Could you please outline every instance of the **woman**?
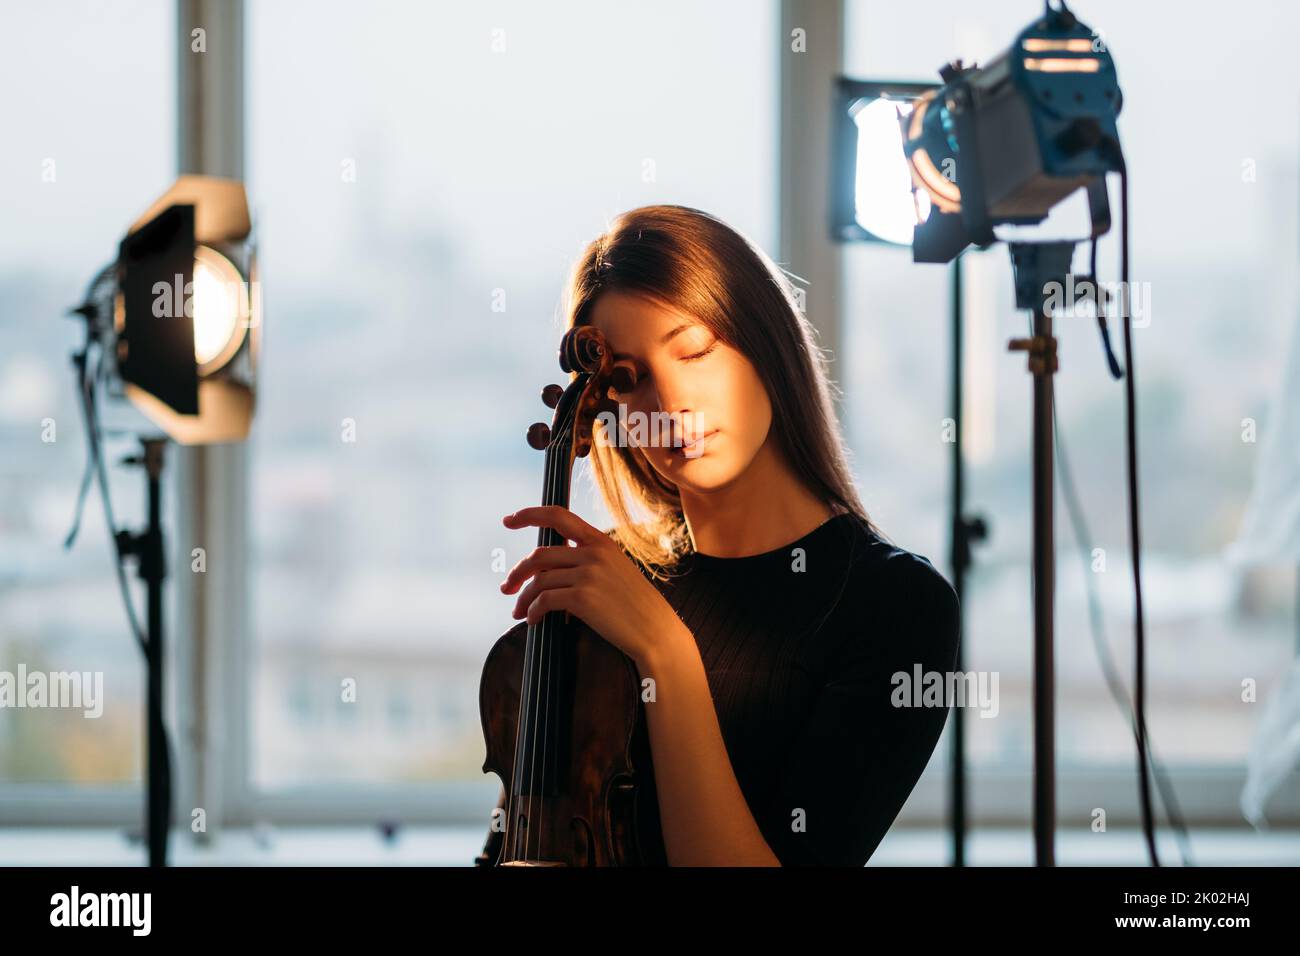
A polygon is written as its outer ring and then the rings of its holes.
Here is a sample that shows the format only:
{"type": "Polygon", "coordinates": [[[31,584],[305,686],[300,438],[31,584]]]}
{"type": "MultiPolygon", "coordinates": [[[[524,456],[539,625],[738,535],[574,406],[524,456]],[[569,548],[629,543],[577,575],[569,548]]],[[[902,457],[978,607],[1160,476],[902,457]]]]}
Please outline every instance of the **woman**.
{"type": "MultiPolygon", "coordinates": [[[[887,543],[870,523],[855,491],[835,418],[822,354],[779,269],[742,236],[709,214],[676,205],[630,210],[585,249],[572,274],[567,295],[568,326],[589,324],[601,330],[617,364],[632,373],[625,391],[610,391],[631,424],[662,415],[668,434],[596,426],[593,472],[616,526],[604,533],[562,507],[528,507],[503,519],[508,528],[552,526],[575,546],[537,548],[509,572],[501,590],[519,595],[513,616],[537,623],[548,611],[569,611],[624,652],[653,684],[655,699],[646,708],[664,853],[670,865],[864,865],[889,828],[930,758],[948,713],[944,697],[918,707],[920,675],[948,676],[955,664],[958,633],[956,594],[927,560],[887,543]]],[[[496,861],[501,835],[490,834],[479,864],[496,861]]]]}

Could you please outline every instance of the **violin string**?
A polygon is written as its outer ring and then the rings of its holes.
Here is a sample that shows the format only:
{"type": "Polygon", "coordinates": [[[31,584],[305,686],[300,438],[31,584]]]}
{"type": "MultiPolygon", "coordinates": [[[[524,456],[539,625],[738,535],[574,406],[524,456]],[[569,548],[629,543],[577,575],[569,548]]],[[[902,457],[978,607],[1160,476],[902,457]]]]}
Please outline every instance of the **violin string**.
{"type": "MultiPolygon", "coordinates": [[[[524,846],[522,856],[518,854],[518,828],[516,827],[513,854],[515,859],[526,861],[530,858],[531,830],[538,833],[536,857],[540,861],[542,832],[541,820],[534,816],[533,797],[539,786],[544,788],[546,749],[549,735],[543,734],[542,766],[540,783],[535,779],[538,773],[536,747],[539,722],[536,715],[542,706],[542,694],[547,699],[543,720],[549,718],[551,662],[549,635],[550,614],[546,614],[535,628],[533,634],[534,640],[528,642],[530,653],[526,654],[524,694],[521,694],[521,711],[526,693],[536,690],[532,696],[534,703],[530,717],[532,726],[530,760],[528,768],[528,792],[525,804],[528,824],[524,831],[524,846]],[[540,677],[542,668],[538,663],[539,658],[545,662],[547,680],[539,685],[533,678],[540,677]]],[[[558,456],[553,456],[549,465],[544,493],[554,488],[560,478],[562,466],[558,456]]],[[[552,441],[552,447],[571,433],[571,422],[566,422],[560,431],[559,438],[552,441]]],[[[548,528],[543,528],[539,533],[539,545],[545,545],[553,535],[548,528]]],[[[538,793],[538,815],[544,811],[544,795],[538,793]]],[[[516,779],[522,784],[523,771],[520,767],[516,772],[516,779]]],[[[516,764],[519,764],[519,748],[516,747],[516,764]]]]}
{"type": "MultiPolygon", "coordinates": [[[[542,738],[541,805],[538,812],[544,817],[546,776],[548,765],[548,747],[552,741],[550,731],[552,726],[550,715],[552,699],[555,690],[554,663],[557,654],[561,652],[564,632],[562,628],[557,639],[552,641],[552,632],[559,626],[552,621],[551,626],[544,632],[542,645],[547,677],[542,685],[545,695],[545,708],[543,714],[543,721],[547,731],[542,738]]],[[[572,473],[568,468],[570,457],[566,452],[557,466],[557,481],[563,485],[562,499],[566,504],[569,500],[569,481],[565,476],[572,473]]],[[[567,542],[562,534],[552,529],[549,533],[550,543],[554,546],[567,546],[567,542]]],[[[538,850],[539,860],[542,850],[541,841],[548,828],[538,827],[538,850]]],[[[565,439],[571,441],[573,426],[572,418],[565,426],[565,439]]],[[[561,612],[549,612],[544,619],[557,617],[561,612]]],[[[562,700],[556,700],[557,707],[562,706],[562,700]]]]}
{"type": "MultiPolygon", "coordinates": [[[[536,627],[528,624],[526,631],[524,670],[521,685],[513,777],[511,823],[518,824],[520,814],[514,807],[515,802],[520,800],[524,789],[527,752],[525,746],[530,737],[527,722],[531,717],[531,711],[525,711],[525,702],[531,699],[533,690],[534,660],[536,649],[536,627]]],[[[515,825],[510,843],[512,861],[525,860],[527,847],[525,842],[524,855],[519,854],[519,826],[515,825]]],[[[548,470],[544,477],[543,500],[551,485],[552,477],[548,461],[548,470]]],[[[524,812],[531,817],[531,807],[525,803],[524,812]]]]}
{"type": "MultiPolygon", "coordinates": [[[[523,835],[524,845],[521,853],[518,846],[520,833],[516,830],[514,858],[522,862],[528,860],[529,829],[534,829],[536,823],[532,814],[532,774],[535,770],[536,725],[535,707],[530,707],[526,714],[527,726],[522,720],[519,725],[522,736],[521,741],[526,747],[516,747],[516,778],[521,796],[525,788],[525,771],[528,775],[524,809],[528,823],[523,835]]],[[[521,693],[521,710],[526,701],[536,702],[536,661],[540,643],[544,635],[544,621],[537,625],[529,625],[528,630],[527,652],[525,658],[525,677],[521,693]]],[[[543,504],[547,503],[556,476],[555,459],[548,448],[547,456],[548,460],[543,492],[543,504]]],[[[538,545],[545,541],[545,528],[538,531],[538,545]]]]}
{"type": "MultiPolygon", "coordinates": [[[[538,668],[539,676],[544,665],[545,677],[540,683],[538,706],[542,713],[541,724],[544,729],[541,736],[542,750],[540,781],[537,788],[539,806],[537,810],[540,824],[536,827],[537,837],[536,859],[541,860],[543,851],[542,840],[547,829],[542,825],[545,812],[545,792],[548,750],[550,741],[550,708],[552,693],[553,660],[556,653],[551,633],[554,628],[552,618],[556,612],[548,612],[542,617],[540,642],[541,664],[538,668]]],[[[555,480],[557,485],[563,481],[566,461],[557,458],[555,466],[555,480]]],[[[548,528],[545,532],[549,545],[555,546],[565,540],[558,532],[548,528]]],[[[562,430],[562,438],[568,439],[572,430],[571,419],[562,430]]]]}
{"type": "MultiPolygon", "coordinates": [[[[545,619],[536,625],[530,625],[529,630],[532,638],[530,642],[532,653],[528,656],[529,718],[530,733],[525,738],[528,748],[521,771],[521,782],[526,771],[527,775],[525,806],[527,824],[523,832],[523,851],[519,858],[526,863],[530,856],[530,846],[532,834],[540,825],[533,812],[533,798],[536,790],[534,778],[536,771],[536,747],[539,724],[536,718],[540,691],[536,680],[539,670],[537,663],[539,655],[544,653],[545,619]]],[[[548,472],[543,494],[543,504],[548,503],[556,476],[554,456],[548,451],[548,472]]],[[[538,546],[543,545],[546,535],[545,528],[538,528],[538,546]]]]}
{"type": "MultiPolygon", "coordinates": [[[[532,696],[537,629],[529,624],[526,629],[525,654],[516,727],[516,739],[512,785],[509,799],[510,807],[510,818],[507,822],[507,833],[506,840],[512,861],[523,861],[519,849],[519,814],[515,805],[520,799],[523,790],[526,754],[525,745],[529,738],[526,719],[532,715],[525,711],[525,704],[532,696]]],[[[553,484],[554,472],[554,458],[548,447],[547,454],[547,467],[544,474],[543,499],[544,504],[553,484]]],[[[539,530],[538,537],[540,543],[545,530],[539,530]]],[[[525,804],[525,811],[530,813],[530,808],[525,804]]],[[[525,841],[525,855],[527,846],[525,841]]]]}
{"type": "Polygon", "coordinates": [[[528,699],[531,672],[530,659],[533,649],[533,641],[526,636],[524,664],[519,700],[519,708],[516,721],[516,742],[514,750],[514,760],[508,804],[508,817],[506,827],[505,842],[508,848],[508,859],[502,862],[518,860],[518,813],[516,805],[522,786],[521,742],[526,739],[524,720],[525,719],[524,702],[528,699]]]}

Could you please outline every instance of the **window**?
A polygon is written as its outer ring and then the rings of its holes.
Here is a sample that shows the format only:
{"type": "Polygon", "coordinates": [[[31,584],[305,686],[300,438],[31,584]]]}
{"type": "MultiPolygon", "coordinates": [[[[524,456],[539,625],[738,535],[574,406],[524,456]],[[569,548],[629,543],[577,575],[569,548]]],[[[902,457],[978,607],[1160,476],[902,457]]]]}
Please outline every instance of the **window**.
{"type": "MultiPolygon", "coordinates": [[[[733,0],[715,5],[567,3],[563,16],[536,4],[453,5],[254,2],[249,4],[249,185],[261,240],[269,320],[253,449],[254,679],[252,786],[266,792],[313,786],[462,780],[479,783],[490,802],[498,783],[480,772],[484,751],[476,692],[490,644],[514,623],[498,583],[536,538],[502,528],[501,515],[539,500],[542,458],[523,441],[529,423],[550,418],[539,391],[558,378],[559,298],[569,265],[609,217],[654,201],[690,204],[718,213],[770,250],[776,241],[776,5],[733,0]],[[319,707],[326,719],[306,724],[292,715],[319,707]],[[355,703],[345,702],[346,681],[355,681],[355,703]],[[306,685],[310,704],[290,691],[306,685]]],[[[600,514],[588,481],[575,480],[574,508],[596,522],[600,514]]]]}

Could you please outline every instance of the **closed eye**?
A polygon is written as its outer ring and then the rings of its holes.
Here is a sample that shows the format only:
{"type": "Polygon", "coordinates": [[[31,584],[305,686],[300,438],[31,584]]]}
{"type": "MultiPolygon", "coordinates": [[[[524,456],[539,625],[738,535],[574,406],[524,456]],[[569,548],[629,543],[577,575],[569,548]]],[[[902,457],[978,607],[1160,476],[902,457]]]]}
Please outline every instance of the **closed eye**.
{"type": "Polygon", "coordinates": [[[716,341],[710,346],[704,350],[695,354],[681,357],[680,361],[687,362],[691,362],[700,359],[714,351],[718,347],[718,342],[716,341]]]}
{"type": "MultiPolygon", "coordinates": [[[[690,355],[680,357],[677,361],[686,362],[694,362],[714,352],[720,343],[717,339],[709,347],[697,353],[690,355]]],[[[629,394],[639,386],[648,376],[648,374],[634,374],[634,382],[632,388],[626,391],[620,391],[619,389],[611,387],[611,391],[617,394],[629,394]]]]}

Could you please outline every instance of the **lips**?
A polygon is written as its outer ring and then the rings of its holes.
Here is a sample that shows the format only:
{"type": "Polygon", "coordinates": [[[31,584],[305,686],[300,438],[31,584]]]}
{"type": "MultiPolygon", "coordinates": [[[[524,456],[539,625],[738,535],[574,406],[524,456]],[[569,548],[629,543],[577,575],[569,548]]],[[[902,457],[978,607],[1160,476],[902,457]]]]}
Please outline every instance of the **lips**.
{"type": "Polygon", "coordinates": [[[684,437],[682,446],[673,449],[674,454],[689,457],[697,455],[707,447],[708,440],[719,431],[715,429],[696,436],[684,437]]]}

